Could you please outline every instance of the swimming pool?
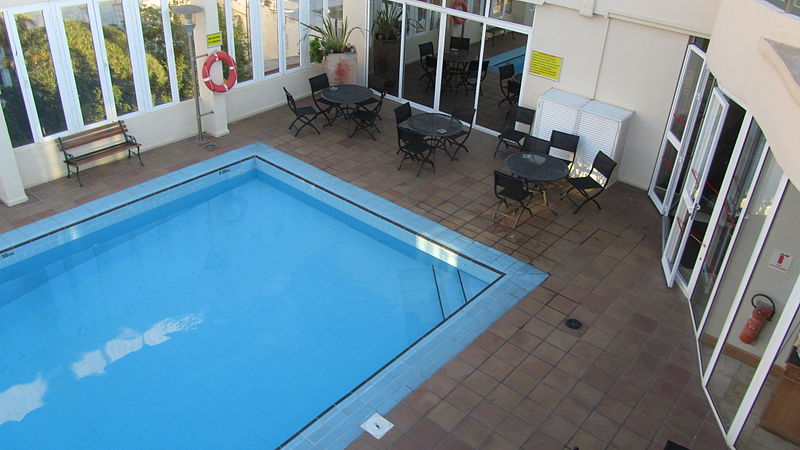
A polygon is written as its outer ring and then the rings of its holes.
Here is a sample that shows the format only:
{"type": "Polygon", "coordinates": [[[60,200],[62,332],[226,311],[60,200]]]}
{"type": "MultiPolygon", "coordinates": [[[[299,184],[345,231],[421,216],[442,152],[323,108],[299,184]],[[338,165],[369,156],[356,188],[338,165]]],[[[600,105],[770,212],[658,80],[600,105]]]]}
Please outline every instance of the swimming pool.
{"type": "Polygon", "coordinates": [[[499,72],[499,67],[509,64],[514,66],[515,73],[519,73],[524,72],[525,46],[522,46],[494,56],[489,59],[489,71],[497,73],[499,72]]]}
{"type": "Polygon", "coordinates": [[[358,424],[374,412],[386,412],[544,277],[541,272],[413,214],[264,145],[253,145],[224,155],[0,237],[0,276],[5,294],[0,305],[0,335],[11,350],[0,355],[0,446],[79,447],[161,446],[174,447],[267,446],[343,446],[359,434],[358,424]],[[237,226],[244,222],[258,225],[243,230],[237,226]]]}

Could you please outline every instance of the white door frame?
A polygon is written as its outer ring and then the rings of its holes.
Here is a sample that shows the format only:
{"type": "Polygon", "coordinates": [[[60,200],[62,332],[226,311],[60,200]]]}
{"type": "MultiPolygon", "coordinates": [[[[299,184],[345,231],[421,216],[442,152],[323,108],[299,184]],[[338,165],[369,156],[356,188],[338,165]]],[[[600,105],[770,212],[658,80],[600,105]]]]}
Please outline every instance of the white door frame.
{"type": "Polygon", "coordinates": [[[704,118],[697,144],[688,170],[695,171],[692,167],[696,162],[700,162],[699,173],[691,173],[685,178],[679,199],[679,205],[676,210],[664,248],[661,260],[668,286],[672,286],[691,231],[692,226],[702,198],[702,193],[715,152],[727,113],[729,104],[725,96],[719,88],[714,88],[706,110],[711,112],[713,108],[718,108],[720,113],[713,115],[707,114],[704,118]],[[685,224],[681,224],[680,212],[682,205],[688,213],[685,224]],[[675,248],[673,263],[668,260],[668,255],[674,253],[669,248],[675,248]],[[702,139],[704,133],[710,133],[707,140],[702,139]],[[688,192],[687,188],[694,186],[695,192],[688,192]],[[693,183],[690,178],[695,178],[693,183]]]}

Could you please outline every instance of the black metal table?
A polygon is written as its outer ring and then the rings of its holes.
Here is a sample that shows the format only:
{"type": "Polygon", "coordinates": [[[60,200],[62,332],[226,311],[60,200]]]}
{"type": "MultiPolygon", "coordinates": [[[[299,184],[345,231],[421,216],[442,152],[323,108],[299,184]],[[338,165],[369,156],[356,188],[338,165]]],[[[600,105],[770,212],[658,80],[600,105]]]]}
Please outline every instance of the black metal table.
{"type": "Polygon", "coordinates": [[[329,86],[321,91],[321,98],[338,105],[336,113],[326,126],[331,126],[338,116],[343,116],[347,121],[351,116],[355,108],[347,105],[354,105],[372,98],[372,91],[368,88],[364,86],[345,84],[346,85],[329,86]]]}
{"type": "Polygon", "coordinates": [[[453,87],[452,78],[457,75],[461,74],[465,71],[467,66],[474,58],[474,57],[469,50],[450,49],[444,52],[444,61],[447,67],[447,72],[445,78],[445,85],[448,86],[453,87]]]}
{"type": "Polygon", "coordinates": [[[569,168],[565,161],[549,155],[521,152],[508,156],[505,161],[505,165],[512,174],[526,180],[529,190],[538,192],[542,194],[545,206],[549,208],[546,190],[548,184],[552,182],[566,177],[569,173],[569,168]]]}
{"type": "Polygon", "coordinates": [[[405,122],[406,128],[423,135],[432,138],[436,141],[437,148],[442,148],[451,160],[458,160],[448,152],[446,145],[446,138],[456,135],[462,130],[462,125],[459,120],[449,115],[441,113],[423,113],[413,116],[405,122]]]}

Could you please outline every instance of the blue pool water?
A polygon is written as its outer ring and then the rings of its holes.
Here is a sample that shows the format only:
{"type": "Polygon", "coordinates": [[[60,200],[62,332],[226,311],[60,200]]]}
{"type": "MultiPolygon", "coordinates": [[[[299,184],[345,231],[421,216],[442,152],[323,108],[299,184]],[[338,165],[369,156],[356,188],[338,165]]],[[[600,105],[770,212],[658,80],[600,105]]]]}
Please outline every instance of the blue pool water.
{"type": "Polygon", "coordinates": [[[0,448],[261,448],[278,446],[487,287],[489,283],[398,240],[254,169],[0,270],[0,448]]]}
{"type": "Polygon", "coordinates": [[[489,72],[499,72],[499,67],[509,64],[513,64],[516,73],[524,72],[523,68],[525,55],[525,47],[523,46],[494,56],[489,59],[489,72]]]}

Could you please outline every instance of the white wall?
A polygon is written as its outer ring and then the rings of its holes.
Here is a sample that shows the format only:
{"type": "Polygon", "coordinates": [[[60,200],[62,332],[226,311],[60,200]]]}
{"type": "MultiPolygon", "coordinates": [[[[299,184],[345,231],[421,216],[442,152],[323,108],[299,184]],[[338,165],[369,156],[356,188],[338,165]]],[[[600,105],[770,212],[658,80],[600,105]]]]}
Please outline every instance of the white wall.
{"type": "Polygon", "coordinates": [[[800,49],[800,18],[779,12],[776,8],[760,0],[722,0],[718,17],[713,30],[713,37],[707,56],[709,66],[721,87],[729,92],[746,108],[753,114],[764,132],[776,158],[795,185],[800,184],[800,154],[797,150],[797,138],[796,129],[800,121],[800,88],[796,80],[788,80],[781,75],[789,75],[775,63],[781,64],[761,42],[763,38],[768,38],[800,49]]]}
{"type": "Polygon", "coordinates": [[[636,111],[627,132],[624,151],[618,174],[619,180],[643,189],[647,188],[658,153],[689,36],[670,29],[632,21],[600,16],[585,17],[572,9],[545,4],[537,7],[534,22],[533,49],[564,57],[560,81],[553,81],[527,73],[521,104],[535,108],[539,94],[554,87],[636,111]]]}

